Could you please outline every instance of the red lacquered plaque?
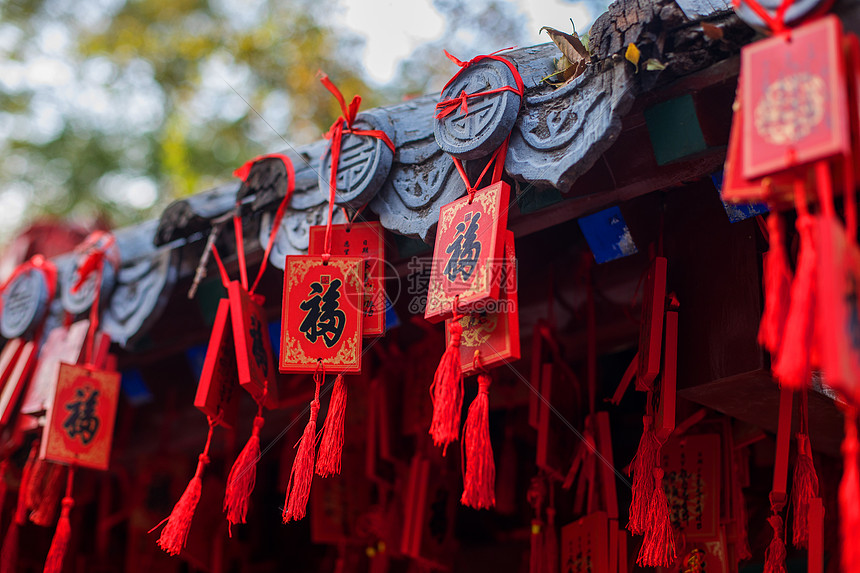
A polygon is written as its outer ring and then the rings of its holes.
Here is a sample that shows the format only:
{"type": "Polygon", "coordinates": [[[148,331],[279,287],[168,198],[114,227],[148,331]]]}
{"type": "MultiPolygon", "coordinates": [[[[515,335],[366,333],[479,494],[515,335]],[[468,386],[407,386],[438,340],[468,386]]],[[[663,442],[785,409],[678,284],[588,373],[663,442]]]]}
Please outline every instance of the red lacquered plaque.
{"type": "Polygon", "coordinates": [[[747,180],[784,171],[796,166],[841,155],[850,156],[850,142],[845,69],[842,57],[842,26],[837,16],[829,15],[792,30],[790,35],[777,35],[744,47],[742,51],[742,99],[744,105],[742,173],[747,180]]]}
{"type": "MultiPolygon", "coordinates": [[[[516,259],[513,233],[507,230],[505,248],[505,268],[500,276],[501,288],[498,301],[488,301],[493,308],[487,311],[465,315],[460,321],[463,327],[460,348],[461,367],[464,375],[469,375],[479,370],[476,364],[477,355],[483,367],[488,369],[510,360],[520,359],[519,321],[517,292],[516,259]]],[[[446,333],[451,321],[450,318],[446,323],[446,333]]]]}
{"type": "Polygon", "coordinates": [[[478,304],[499,297],[499,286],[497,277],[503,266],[504,244],[510,188],[505,182],[499,182],[475,192],[472,200],[467,196],[441,207],[436,236],[425,314],[425,319],[438,322],[452,315],[455,297],[459,297],[458,310],[464,313],[480,309],[478,304]]]}
{"type": "Polygon", "coordinates": [[[285,266],[282,313],[282,336],[280,366],[281,372],[314,372],[320,359],[328,372],[358,373],[361,368],[361,359],[363,280],[363,258],[356,256],[332,256],[326,265],[319,256],[287,256],[285,266]]]}
{"type": "Polygon", "coordinates": [[[609,573],[609,521],[606,513],[602,511],[592,513],[561,528],[561,570],[567,573],[609,573]]]}
{"type": "MultiPolygon", "coordinates": [[[[377,221],[367,223],[360,223],[332,225],[332,255],[359,256],[363,259],[364,294],[362,330],[363,336],[378,336],[385,333],[385,311],[386,304],[384,288],[385,254],[383,228],[377,221]]],[[[322,255],[325,249],[325,239],[326,225],[310,227],[308,255],[322,255]]]]}
{"type": "Polygon", "coordinates": [[[108,470],[120,385],[120,373],[69,364],[61,364],[54,401],[42,438],[40,457],[49,461],[104,470],[108,470]]]}
{"type": "Polygon", "coordinates": [[[217,420],[220,425],[230,428],[235,427],[239,399],[237,373],[236,350],[233,343],[232,325],[230,319],[230,303],[228,299],[222,299],[219,303],[202,370],[194,402],[195,407],[208,416],[217,420]]]}
{"type": "Polygon", "coordinates": [[[818,313],[825,328],[820,329],[821,340],[819,347],[822,368],[827,384],[856,399],[860,399],[860,322],[858,310],[858,297],[860,293],[860,253],[855,245],[850,243],[842,225],[834,219],[819,217],[814,220],[818,236],[819,253],[818,276],[819,294],[816,298],[818,302],[818,313]]]}
{"type": "Polygon", "coordinates": [[[636,390],[645,391],[651,390],[655,379],[660,370],[660,362],[662,354],[663,324],[665,306],[667,271],[667,258],[657,256],[651,264],[645,283],[642,308],[638,357],[639,361],[638,372],[636,380],[636,390]]]}
{"type": "Polygon", "coordinates": [[[687,436],[669,440],[662,449],[662,459],[661,466],[664,470],[663,486],[669,503],[670,515],[674,527],[685,535],[687,539],[704,540],[718,540],[720,533],[720,437],[717,433],[687,436]]]}
{"type": "Polygon", "coordinates": [[[239,384],[259,402],[263,397],[263,392],[267,389],[264,405],[269,408],[273,408],[278,400],[276,372],[274,367],[273,356],[266,315],[262,306],[263,298],[258,295],[252,295],[237,281],[231,281],[228,286],[229,302],[239,384]]]}

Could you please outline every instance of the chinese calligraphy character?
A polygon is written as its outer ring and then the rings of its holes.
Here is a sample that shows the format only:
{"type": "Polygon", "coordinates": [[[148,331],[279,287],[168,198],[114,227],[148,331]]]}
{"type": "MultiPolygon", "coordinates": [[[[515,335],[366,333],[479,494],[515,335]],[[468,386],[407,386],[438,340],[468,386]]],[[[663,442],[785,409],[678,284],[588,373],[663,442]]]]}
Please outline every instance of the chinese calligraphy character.
{"type": "Polygon", "coordinates": [[[263,372],[264,376],[268,377],[268,362],[263,341],[262,324],[257,317],[252,315],[250,318],[251,324],[250,334],[252,341],[252,354],[257,365],[263,372]]]}
{"type": "Polygon", "coordinates": [[[482,213],[466,213],[463,222],[458,223],[455,228],[457,233],[453,242],[446,249],[446,253],[452,254],[443,270],[448,280],[454,282],[459,274],[463,281],[468,281],[475,270],[481,250],[481,242],[477,240],[478,222],[482,213]]]}
{"type": "MultiPolygon", "coordinates": [[[[327,347],[331,348],[340,340],[345,324],[345,313],[339,308],[340,288],[342,284],[341,280],[336,279],[328,283],[325,293],[321,282],[313,282],[310,289],[309,298],[300,304],[300,309],[307,313],[299,328],[311,343],[315,343],[320,336],[327,347]]],[[[325,280],[328,277],[320,277],[325,280]]]]}
{"type": "Polygon", "coordinates": [[[89,387],[75,389],[75,400],[64,406],[70,413],[63,426],[70,438],[75,439],[78,435],[85,446],[94,438],[100,424],[99,418],[95,415],[96,402],[99,392],[89,387]]]}

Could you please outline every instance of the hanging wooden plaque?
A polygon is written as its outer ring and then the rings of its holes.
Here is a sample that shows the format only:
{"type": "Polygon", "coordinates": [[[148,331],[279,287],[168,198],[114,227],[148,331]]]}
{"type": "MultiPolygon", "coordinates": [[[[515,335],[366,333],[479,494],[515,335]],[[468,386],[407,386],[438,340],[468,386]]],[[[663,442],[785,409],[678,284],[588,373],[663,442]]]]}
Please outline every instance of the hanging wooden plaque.
{"type": "Polygon", "coordinates": [[[239,384],[254,397],[257,402],[262,400],[266,389],[263,405],[271,409],[275,407],[278,401],[277,379],[273,361],[273,355],[265,311],[262,306],[263,298],[257,294],[252,295],[237,281],[231,281],[228,286],[229,302],[239,384]]]}
{"type": "MultiPolygon", "coordinates": [[[[502,363],[520,358],[519,322],[516,268],[516,258],[513,232],[507,230],[505,248],[505,267],[500,276],[501,289],[498,301],[487,302],[494,309],[465,315],[459,320],[463,328],[460,347],[461,368],[464,375],[471,375],[480,369],[475,360],[478,356],[482,367],[488,369],[502,363]]],[[[450,318],[446,323],[446,340],[448,337],[447,331],[451,322],[450,318]]]]}
{"type": "Polygon", "coordinates": [[[498,182],[475,192],[472,200],[467,195],[440,208],[425,314],[425,319],[436,323],[453,315],[455,296],[458,302],[458,311],[464,313],[481,310],[480,305],[490,299],[497,299],[499,295],[498,275],[503,267],[504,238],[506,229],[510,189],[506,183],[498,182]]]}
{"type": "MultiPolygon", "coordinates": [[[[366,223],[340,224],[332,225],[332,253],[336,255],[360,256],[363,260],[364,297],[362,305],[363,316],[362,323],[362,335],[368,337],[383,335],[385,331],[385,317],[386,303],[384,286],[385,254],[384,236],[382,226],[376,221],[366,223]]],[[[323,255],[325,248],[326,225],[310,226],[308,255],[323,255]]]]}
{"type": "Polygon", "coordinates": [[[61,364],[53,406],[50,411],[41,444],[40,458],[53,462],[104,470],[108,469],[120,387],[120,373],[69,364],[61,364]]]}
{"type": "Polygon", "coordinates": [[[21,407],[21,412],[25,414],[39,414],[47,410],[50,405],[58,376],[60,363],[77,364],[82,356],[84,346],[90,321],[85,319],[74,323],[70,327],[60,326],[50,331],[39,353],[39,360],[21,407]]]}
{"type": "Polygon", "coordinates": [[[609,573],[609,522],[606,512],[599,511],[593,513],[563,527],[561,531],[561,570],[567,573],[609,573]]]}
{"type": "Polygon", "coordinates": [[[37,362],[38,350],[36,342],[30,341],[24,343],[7,378],[0,397],[0,429],[6,428],[13,420],[20,400],[26,388],[37,362]]]}
{"type": "Polygon", "coordinates": [[[744,109],[742,171],[745,178],[750,179],[785,171],[797,166],[832,157],[850,155],[849,121],[845,70],[842,58],[842,26],[837,16],[829,15],[792,30],[790,36],[781,33],[743,48],[741,58],[742,80],[742,100],[746,105],[744,109]]]}
{"type": "Polygon", "coordinates": [[[281,372],[314,372],[321,361],[329,373],[358,373],[361,368],[361,355],[363,283],[363,259],[357,256],[333,256],[325,264],[320,256],[287,256],[286,261],[282,313],[282,334],[280,368],[281,372]]]}
{"type": "Polygon", "coordinates": [[[208,416],[217,420],[218,424],[230,428],[235,427],[238,411],[239,394],[238,389],[236,350],[233,343],[232,323],[230,317],[230,303],[228,299],[220,299],[202,370],[194,402],[195,407],[208,416]]]}
{"type": "Polygon", "coordinates": [[[718,540],[720,533],[720,436],[716,433],[680,437],[669,441],[663,446],[661,467],[665,470],[663,485],[669,504],[672,524],[690,540],[718,540]]]}

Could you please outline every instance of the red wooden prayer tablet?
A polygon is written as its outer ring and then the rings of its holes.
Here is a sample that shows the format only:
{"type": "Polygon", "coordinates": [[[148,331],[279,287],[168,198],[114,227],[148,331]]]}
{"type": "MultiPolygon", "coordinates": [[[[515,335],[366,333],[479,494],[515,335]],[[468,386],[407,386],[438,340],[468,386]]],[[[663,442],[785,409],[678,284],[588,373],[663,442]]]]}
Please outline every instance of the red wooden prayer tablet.
{"type": "Polygon", "coordinates": [[[235,427],[237,417],[239,397],[238,388],[238,372],[236,358],[236,351],[233,341],[232,324],[230,318],[230,303],[228,299],[220,299],[202,370],[194,402],[194,406],[208,416],[216,419],[220,425],[230,428],[235,427]]]}
{"type": "Polygon", "coordinates": [[[837,16],[829,15],[794,29],[789,34],[778,34],[743,48],[741,68],[743,80],[741,84],[744,117],[742,145],[742,172],[745,178],[751,179],[785,171],[793,167],[840,155],[847,156],[851,153],[850,146],[846,75],[842,53],[842,26],[837,16]]]}
{"type": "Polygon", "coordinates": [[[287,256],[285,266],[282,317],[280,368],[281,372],[314,372],[321,360],[328,372],[342,373],[361,372],[362,306],[364,291],[363,259],[358,256],[332,256],[326,265],[319,256],[287,256]]]}
{"type": "MultiPolygon", "coordinates": [[[[488,369],[510,360],[517,360],[520,356],[519,323],[516,268],[516,258],[513,233],[507,230],[505,250],[505,270],[500,276],[502,285],[498,301],[491,301],[492,309],[487,311],[469,314],[460,319],[463,330],[460,347],[461,367],[464,375],[469,375],[478,371],[476,356],[478,356],[483,367],[488,369]]],[[[450,318],[446,323],[446,333],[450,325],[450,318]]]]}
{"type": "Polygon", "coordinates": [[[647,391],[652,388],[653,382],[660,370],[660,364],[662,353],[663,325],[665,306],[667,271],[667,258],[657,256],[651,263],[645,283],[642,307],[638,356],[639,360],[638,374],[636,380],[636,389],[640,391],[647,391]]]}
{"type": "Polygon", "coordinates": [[[561,562],[562,570],[566,573],[609,573],[609,522],[606,512],[600,511],[590,514],[561,528],[561,562]]]}
{"type": "Polygon", "coordinates": [[[32,341],[24,342],[8,375],[0,397],[0,429],[6,428],[12,422],[21,398],[22,398],[37,362],[38,350],[36,343],[32,341]]]}
{"type": "MultiPolygon", "coordinates": [[[[363,336],[379,336],[385,333],[385,317],[386,303],[384,287],[385,257],[384,238],[382,226],[377,222],[332,225],[332,254],[338,255],[362,257],[364,266],[364,291],[362,328],[363,336]]],[[[325,241],[326,225],[310,227],[308,255],[322,255],[325,249],[325,241]]]]}
{"type": "Polygon", "coordinates": [[[721,491],[720,476],[721,445],[718,433],[686,436],[676,439],[671,439],[663,446],[661,466],[664,472],[663,486],[669,503],[670,515],[673,525],[683,533],[687,539],[706,540],[718,540],[720,533],[720,495],[721,491]]]}
{"type": "Polygon", "coordinates": [[[264,406],[274,408],[278,400],[277,375],[275,370],[266,314],[262,306],[263,298],[258,295],[252,295],[237,281],[232,281],[228,286],[229,302],[239,384],[258,401],[262,399],[264,390],[267,389],[264,406]]]}
{"type": "Polygon", "coordinates": [[[478,304],[490,299],[497,299],[499,295],[498,275],[503,267],[504,244],[510,189],[506,183],[499,182],[475,192],[472,200],[467,196],[441,207],[436,236],[425,314],[425,319],[436,323],[453,315],[454,297],[458,297],[458,311],[465,313],[480,309],[478,304]]]}
{"type": "Polygon", "coordinates": [[[61,364],[54,401],[43,434],[40,457],[49,461],[104,470],[108,470],[120,385],[120,373],[70,364],[61,364]]]}

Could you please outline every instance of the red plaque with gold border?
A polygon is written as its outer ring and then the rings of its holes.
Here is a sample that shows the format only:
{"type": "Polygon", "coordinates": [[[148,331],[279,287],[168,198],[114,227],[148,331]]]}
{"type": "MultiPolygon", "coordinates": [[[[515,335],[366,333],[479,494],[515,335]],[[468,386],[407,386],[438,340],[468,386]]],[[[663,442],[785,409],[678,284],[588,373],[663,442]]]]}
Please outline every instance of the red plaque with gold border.
{"type": "Polygon", "coordinates": [[[472,199],[466,196],[441,207],[432,262],[425,314],[425,319],[436,323],[453,315],[455,296],[458,301],[458,311],[464,313],[479,309],[479,303],[499,297],[498,275],[503,267],[504,244],[510,188],[505,182],[498,182],[475,192],[472,199]]]}
{"type": "Polygon", "coordinates": [[[791,35],[777,35],[750,45],[742,50],[742,100],[745,104],[743,128],[742,171],[745,178],[750,179],[785,171],[796,166],[851,153],[845,68],[842,56],[842,26],[837,16],[829,15],[791,30],[791,35]]]}
{"type": "MultiPolygon", "coordinates": [[[[483,367],[488,369],[511,359],[516,360],[520,358],[519,320],[518,307],[515,246],[513,232],[507,230],[505,246],[505,271],[500,275],[501,287],[499,300],[487,302],[495,306],[493,310],[465,315],[460,321],[463,326],[460,348],[461,367],[464,375],[469,375],[477,371],[475,358],[477,354],[483,367]]],[[[450,318],[446,323],[446,331],[450,324],[450,318]]]]}
{"type": "Polygon", "coordinates": [[[257,402],[263,399],[264,390],[267,390],[264,406],[274,408],[278,401],[277,382],[266,314],[262,306],[263,300],[262,296],[249,294],[238,281],[231,281],[228,286],[229,302],[239,384],[254,397],[257,402]]]}
{"type": "MultiPolygon", "coordinates": [[[[369,337],[382,335],[385,331],[385,309],[386,304],[384,287],[385,251],[383,228],[378,222],[332,225],[332,253],[337,255],[362,257],[364,266],[364,292],[362,330],[363,336],[369,337]]],[[[308,255],[322,255],[325,249],[325,241],[326,225],[310,227],[308,255]]]]}
{"type": "Polygon", "coordinates": [[[60,367],[53,405],[50,409],[41,444],[40,458],[53,462],[103,470],[108,469],[120,387],[120,373],[62,363],[60,367]]]}
{"type": "Polygon", "coordinates": [[[209,417],[216,419],[219,425],[231,428],[235,427],[238,411],[239,396],[237,374],[236,352],[233,342],[233,335],[230,314],[230,303],[228,299],[222,299],[219,303],[202,370],[194,402],[194,406],[209,417]]]}
{"type": "Polygon", "coordinates": [[[338,373],[358,373],[361,368],[363,277],[363,259],[358,256],[333,256],[324,264],[322,256],[287,256],[285,266],[282,318],[280,368],[281,372],[315,372],[320,361],[328,371],[338,373]]]}

